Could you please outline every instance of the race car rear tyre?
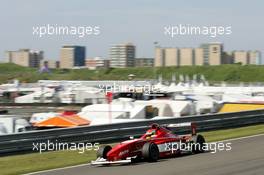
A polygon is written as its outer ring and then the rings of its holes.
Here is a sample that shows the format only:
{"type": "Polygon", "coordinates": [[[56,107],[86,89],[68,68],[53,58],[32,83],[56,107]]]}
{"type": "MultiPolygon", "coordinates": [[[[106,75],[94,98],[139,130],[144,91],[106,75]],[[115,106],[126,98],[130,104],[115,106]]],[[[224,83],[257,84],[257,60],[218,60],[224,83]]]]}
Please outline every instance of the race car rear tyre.
{"type": "Polygon", "coordinates": [[[107,159],[107,154],[112,148],[112,147],[108,145],[103,145],[105,146],[100,146],[98,150],[97,151],[97,158],[102,158],[107,159]]]}
{"type": "Polygon", "coordinates": [[[192,146],[192,152],[195,153],[195,154],[204,152],[204,148],[205,140],[203,136],[201,135],[195,135],[197,136],[193,136],[192,139],[192,143],[194,143],[192,146]]]}
{"type": "Polygon", "coordinates": [[[142,151],[142,155],[144,159],[150,162],[154,162],[158,160],[159,158],[159,151],[158,146],[154,143],[153,143],[147,142],[149,143],[145,143],[143,146],[142,151]]]}

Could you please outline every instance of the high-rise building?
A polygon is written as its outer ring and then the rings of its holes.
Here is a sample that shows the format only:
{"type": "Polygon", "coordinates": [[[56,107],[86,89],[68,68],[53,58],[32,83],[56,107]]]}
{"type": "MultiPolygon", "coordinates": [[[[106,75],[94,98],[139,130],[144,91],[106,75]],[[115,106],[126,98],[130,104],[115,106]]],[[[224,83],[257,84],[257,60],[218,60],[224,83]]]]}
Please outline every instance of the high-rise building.
{"type": "Polygon", "coordinates": [[[122,68],[127,67],[134,67],[135,63],[135,51],[136,49],[134,45],[130,43],[126,43],[128,44],[123,44],[115,45],[110,48],[110,67],[122,68]]]}
{"type": "Polygon", "coordinates": [[[249,64],[254,64],[261,65],[262,63],[261,56],[261,52],[259,51],[248,51],[249,53],[249,64]]]}
{"type": "MultiPolygon", "coordinates": [[[[154,65],[155,67],[172,66],[180,66],[191,65],[195,65],[195,56],[196,56],[195,52],[196,50],[192,48],[165,48],[157,47],[155,50],[155,56],[154,65]]],[[[199,56],[199,53],[196,55],[199,56]]],[[[200,54],[201,56],[201,53],[200,54]]]]}
{"type": "Polygon", "coordinates": [[[83,46],[64,46],[61,48],[60,55],[60,67],[63,68],[69,69],[75,67],[81,67],[85,66],[85,47],[83,46]]]}
{"type": "Polygon", "coordinates": [[[179,49],[177,48],[168,48],[156,47],[155,50],[155,54],[154,65],[155,67],[172,66],[179,66],[180,62],[179,57],[179,49]]]}
{"type": "Polygon", "coordinates": [[[90,58],[85,60],[86,67],[90,69],[94,69],[103,68],[109,68],[110,64],[110,60],[109,59],[105,59],[101,57],[93,57],[95,58],[90,58]]]}
{"type": "Polygon", "coordinates": [[[167,66],[179,66],[180,62],[179,61],[179,49],[177,48],[164,48],[164,65],[167,66]]]}
{"type": "Polygon", "coordinates": [[[195,65],[204,65],[204,53],[202,48],[195,48],[194,51],[195,65]]]}
{"type": "Polygon", "coordinates": [[[155,49],[155,53],[154,66],[157,67],[161,67],[165,66],[165,56],[164,49],[160,47],[156,47],[155,49]]]}
{"type": "Polygon", "coordinates": [[[203,48],[204,65],[218,65],[222,64],[223,54],[223,47],[222,43],[205,43],[207,44],[203,44],[202,43],[201,48],[203,48]]]}
{"type": "Polygon", "coordinates": [[[204,65],[216,65],[227,64],[240,63],[244,65],[247,64],[262,64],[261,51],[243,51],[223,52],[223,44],[219,43],[206,43],[197,48],[171,48],[155,47],[155,52],[154,67],[179,66],[204,65]]]}
{"type": "Polygon", "coordinates": [[[195,65],[195,60],[194,55],[195,57],[194,50],[193,48],[181,48],[180,50],[179,48],[180,54],[179,53],[180,57],[179,59],[180,61],[180,66],[186,66],[195,65]]]}
{"type": "Polygon", "coordinates": [[[233,51],[234,64],[235,63],[241,63],[243,65],[249,64],[249,55],[247,51],[242,51],[243,50],[239,51],[233,51]]]}
{"type": "Polygon", "coordinates": [[[136,58],[135,61],[135,66],[138,67],[153,67],[154,65],[154,59],[152,58],[136,58]]]}
{"type": "Polygon", "coordinates": [[[19,49],[21,50],[13,51],[6,51],[5,54],[6,58],[5,58],[7,62],[13,63],[19,65],[27,67],[30,67],[39,68],[40,64],[40,62],[44,57],[44,52],[42,51],[36,51],[28,49],[19,49]]]}
{"type": "Polygon", "coordinates": [[[261,57],[261,53],[258,51],[248,51],[242,50],[240,51],[233,51],[232,55],[234,60],[234,63],[241,63],[242,65],[251,64],[255,64],[259,65],[262,64],[261,57]]]}

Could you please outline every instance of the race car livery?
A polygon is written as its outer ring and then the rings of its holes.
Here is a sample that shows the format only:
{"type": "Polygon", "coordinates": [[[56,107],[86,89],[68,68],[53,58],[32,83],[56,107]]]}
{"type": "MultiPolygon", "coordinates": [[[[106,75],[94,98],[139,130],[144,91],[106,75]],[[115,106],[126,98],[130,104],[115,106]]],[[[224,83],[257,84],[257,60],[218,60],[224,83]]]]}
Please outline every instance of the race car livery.
{"type": "Polygon", "coordinates": [[[108,164],[113,164],[133,162],[145,160],[151,162],[156,161],[161,158],[174,157],[183,153],[199,153],[204,152],[203,147],[205,140],[203,136],[196,134],[196,125],[192,123],[191,126],[191,134],[187,135],[178,135],[173,133],[169,127],[165,126],[160,126],[157,124],[152,124],[148,130],[139,138],[125,141],[118,144],[112,148],[111,146],[107,145],[101,146],[97,152],[97,161],[92,161],[91,165],[108,164]]]}

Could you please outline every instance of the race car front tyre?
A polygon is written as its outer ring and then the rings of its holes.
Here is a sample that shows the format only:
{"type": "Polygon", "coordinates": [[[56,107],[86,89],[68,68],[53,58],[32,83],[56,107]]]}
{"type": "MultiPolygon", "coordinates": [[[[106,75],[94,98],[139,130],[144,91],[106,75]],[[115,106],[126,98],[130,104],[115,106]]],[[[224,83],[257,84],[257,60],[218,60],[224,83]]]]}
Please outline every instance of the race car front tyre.
{"type": "Polygon", "coordinates": [[[197,136],[193,136],[192,139],[192,144],[193,142],[192,147],[192,152],[195,153],[195,154],[204,152],[204,148],[205,140],[203,136],[201,135],[195,135],[197,136]]]}
{"type": "Polygon", "coordinates": [[[159,151],[158,147],[155,143],[147,142],[149,143],[145,143],[143,146],[142,151],[142,155],[144,159],[150,162],[154,162],[158,160],[159,158],[159,151]]]}
{"type": "Polygon", "coordinates": [[[108,145],[103,145],[105,146],[100,146],[98,150],[97,151],[97,158],[102,158],[107,159],[107,154],[112,148],[112,147],[108,145]]]}

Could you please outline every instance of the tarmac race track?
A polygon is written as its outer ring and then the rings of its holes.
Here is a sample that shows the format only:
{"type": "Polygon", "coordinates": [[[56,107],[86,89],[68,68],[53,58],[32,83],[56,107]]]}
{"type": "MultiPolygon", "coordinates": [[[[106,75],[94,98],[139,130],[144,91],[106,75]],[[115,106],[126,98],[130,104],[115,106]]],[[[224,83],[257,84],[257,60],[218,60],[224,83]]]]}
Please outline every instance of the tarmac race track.
{"type": "Polygon", "coordinates": [[[81,165],[83,166],[48,171],[39,173],[33,173],[39,175],[178,175],[246,175],[264,175],[264,135],[259,136],[230,141],[232,144],[232,151],[224,151],[213,154],[214,153],[206,153],[194,155],[185,156],[174,158],[168,159],[164,159],[154,163],[144,163],[125,165],[106,166],[102,167],[98,166],[96,167],[89,165],[81,165]]]}

